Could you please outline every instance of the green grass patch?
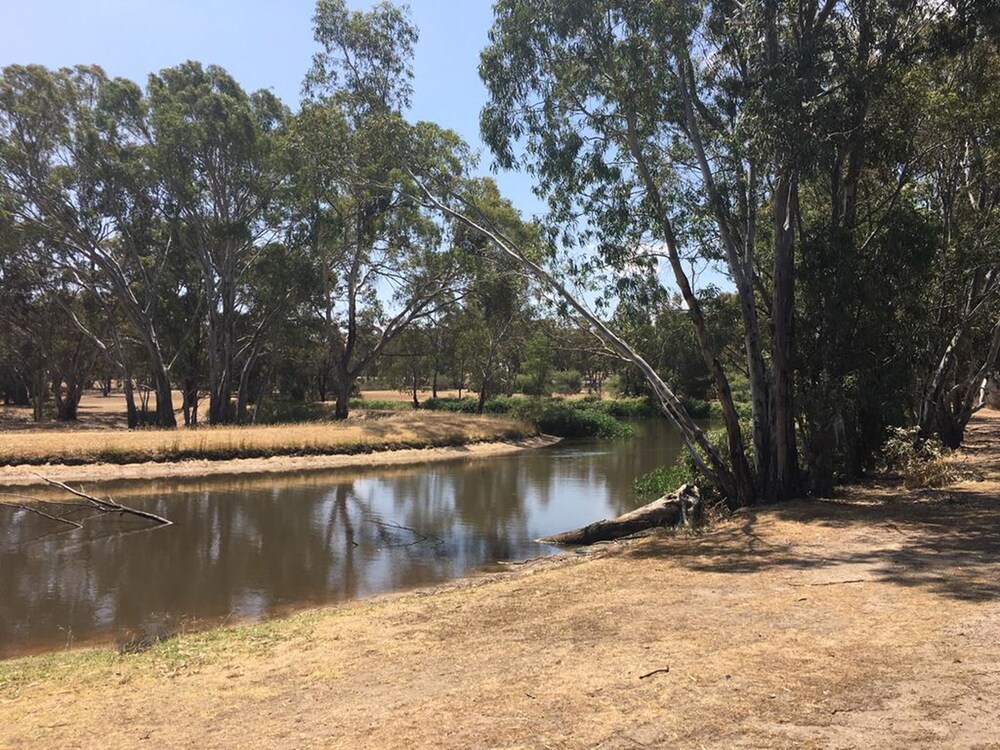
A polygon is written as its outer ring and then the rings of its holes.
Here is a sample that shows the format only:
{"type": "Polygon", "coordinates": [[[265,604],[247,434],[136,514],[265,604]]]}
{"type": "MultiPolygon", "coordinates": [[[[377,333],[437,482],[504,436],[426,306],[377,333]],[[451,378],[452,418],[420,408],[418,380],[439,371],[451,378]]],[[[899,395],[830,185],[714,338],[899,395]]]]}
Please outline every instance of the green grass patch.
{"type": "Polygon", "coordinates": [[[365,409],[385,411],[409,411],[414,408],[411,401],[384,399],[353,398],[349,400],[349,409],[365,409]]]}
{"type": "MultiPolygon", "coordinates": [[[[634,431],[632,426],[619,421],[609,408],[602,406],[600,401],[588,399],[570,400],[555,398],[542,399],[520,396],[495,396],[487,400],[484,406],[484,413],[495,415],[510,415],[533,424],[540,432],[566,438],[578,438],[589,437],[612,438],[631,436],[634,431]]],[[[471,398],[427,399],[422,406],[426,409],[462,413],[475,413],[478,408],[478,400],[471,398]]],[[[630,404],[619,412],[624,415],[632,416],[639,411],[638,407],[630,404]]]]}

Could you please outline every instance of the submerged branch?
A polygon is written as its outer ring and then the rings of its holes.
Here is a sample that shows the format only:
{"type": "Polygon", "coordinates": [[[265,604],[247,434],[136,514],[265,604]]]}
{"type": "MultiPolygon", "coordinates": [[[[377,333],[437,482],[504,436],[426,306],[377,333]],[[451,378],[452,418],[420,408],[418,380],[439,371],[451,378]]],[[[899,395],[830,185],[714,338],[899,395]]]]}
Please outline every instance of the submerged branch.
{"type": "Polygon", "coordinates": [[[34,474],[50,485],[57,487],[85,500],[93,507],[103,512],[114,512],[132,515],[152,521],[162,526],[174,525],[172,521],[155,514],[123,505],[110,498],[102,499],[89,494],[80,489],[76,489],[56,480],[50,479],[38,474],[34,474]]]}
{"type": "MultiPolygon", "coordinates": [[[[82,528],[82,524],[76,521],[50,514],[36,507],[22,504],[4,501],[0,500],[0,504],[13,508],[31,512],[53,521],[69,525],[75,528],[82,528]]],[[[0,493],[0,496],[5,497],[17,498],[32,501],[36,504],[40,502],[38,499],[30,496],[19,495],[6,493],[0,493]]]]}

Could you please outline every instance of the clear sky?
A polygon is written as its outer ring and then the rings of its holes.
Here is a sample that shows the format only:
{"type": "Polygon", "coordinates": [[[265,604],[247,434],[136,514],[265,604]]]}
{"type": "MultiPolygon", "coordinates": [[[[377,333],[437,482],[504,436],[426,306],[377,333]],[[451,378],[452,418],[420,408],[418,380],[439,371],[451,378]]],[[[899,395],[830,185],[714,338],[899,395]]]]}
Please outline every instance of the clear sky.
{"type": "MultiPolygon", "coordinates": [[[[190,59],[224,67],[248,90],[269,88],[294,110],[300,98],[300,86],[315,50],[311,22],[316,0],[0,0],[0,64],[35,63],[56,67],[78,64],[98,64],[112,76],[123,76],[144,84],[148,74],[190,59]]],[[[492,0],[410,0],[411,13],[421,35],[414,62],[414,104],[410,115],[413,120],[431,120],[455,130],[481,152],[481,170],[489,167],[491,159],[478,137],[478,115],[487,95],[478,75],[479,51],[485,46],[492,19],[492,0]]],[[[527,215],[542,212],[542,205],[531,192],[531,180],[522,174],[497,174],[502,191],[527,215]]],[[[370,8],[370,0],[348,0],[351,8],[370,8]]]]}

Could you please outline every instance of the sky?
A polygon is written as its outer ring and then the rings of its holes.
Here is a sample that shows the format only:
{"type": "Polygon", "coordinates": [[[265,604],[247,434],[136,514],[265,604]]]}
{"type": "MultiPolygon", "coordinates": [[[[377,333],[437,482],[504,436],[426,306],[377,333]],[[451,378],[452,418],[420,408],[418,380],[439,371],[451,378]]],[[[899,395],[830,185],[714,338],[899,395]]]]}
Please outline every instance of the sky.
{"type": "MultiPolygon", "coordinates": [[[[312,37],[312,16],[316,0],[0,0],[0,65],[38,63],[52,68],[80,64],[99,64],[109,75],[126,77],[144,84],[149,73],[190,60],[223,66],[248,90],[270,89],[292,108],[297,109],[302,81],[317,47],[312,37]]],[[[421,35],[414,58],[414,94],[410,120],[430,120],[456,131],[481,154],[481,172],[489,168],[492,159],[478,137],[478,115],[487,95],[478,75],[479,52],[487,44],[487,33],[492,21],[492,0],[409,0],[408,5],[421,35]]],[[[495,176],[502,190],[526,216],[542,213],[544,205],[532,194],[529,176],[504,172],[495,176]]],[[[350,7],[364,10],[373,4],[365,0],[348,0],[350,7]]]]}

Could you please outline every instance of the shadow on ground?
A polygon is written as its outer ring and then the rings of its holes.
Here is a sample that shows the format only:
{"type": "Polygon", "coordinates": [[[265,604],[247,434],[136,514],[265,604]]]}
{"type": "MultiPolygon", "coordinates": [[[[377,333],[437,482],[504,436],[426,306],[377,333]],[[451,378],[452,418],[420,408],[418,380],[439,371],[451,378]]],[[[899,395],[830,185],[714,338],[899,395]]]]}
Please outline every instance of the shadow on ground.
{"type": "MultiPolygon", "coordinates": [[[[764,571],[823,572],[838,568],[865,570],[859,578],[909,587],[923,587],[941,595],[971,602],[1000,598],[1000,504],[997,497],[1000,486],[990,481],[934,491],[888,493],[874,488],[860,498],[855,495],[851,502],[832,500],[801,501],[749,512],[706,534],[697,544],[676,544],[668,537],[634,549],[631,555],[666,557],[693,570],[740,575],[764,571]],[[777,544],[764,540],[757,528],[783,522],[793,522],[788,541],[777,544]],[[829,543],[821,544],[827,534],[836,532],[843,540],[841,551],[831,556],[829,543]]],[[[818,574],[817,582],[805,585],[827,585],[818,574]]],[[[768,539],[782,538],[769,530],[768,539]]]]}

